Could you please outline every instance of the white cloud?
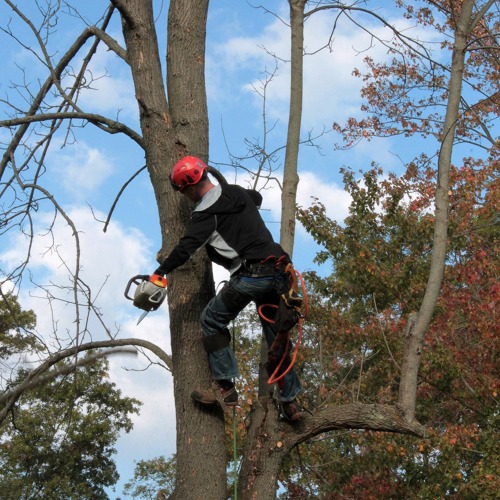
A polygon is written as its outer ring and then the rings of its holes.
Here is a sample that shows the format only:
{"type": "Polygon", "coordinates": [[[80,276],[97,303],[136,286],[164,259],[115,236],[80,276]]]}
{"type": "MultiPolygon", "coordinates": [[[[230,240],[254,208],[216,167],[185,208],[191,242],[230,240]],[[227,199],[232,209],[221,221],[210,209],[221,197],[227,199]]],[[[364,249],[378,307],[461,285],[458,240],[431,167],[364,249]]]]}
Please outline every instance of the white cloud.
{"type": "Polygon", "coordinates": [[[168,456],[175,452],[175,437],[176,431],[175,418],[175,409],[171,374],[157,366],[151,366],[146,371],[142,371],[146,365],[144,361],[135,363],[126,358],[119,356],[112,356],[110,362],[111,380],[115,382],[125,396],[138,398],[143,404],[138,415],[133,415],[134,428],[130,434],[123,434],[117,443],[117,448],[121,472],[125,468],[129,470],[128,477],[123,475],[121,479],[131,479],[134,460],[148,459],[162,455],[168,456]],[[129,370],[135,367],[140,371],[126,371],[121,366],[126,366],[129,370]]]}
{"type": "MultiPolygon", "coordinates": [[[[81,260],[81,279],[99,295],[94,297],[102,315],[102,319],[119,338],[139,338],[151,341],[170,353],[170,342],[168,309],[165,303],[156,311],[152,312],[137,326],[137,321],[142,311],[136,308],[124,296],[125,287],[130,277],[151,272],[156,264],[151,246],[143,233],[137,229],[125,227],[115,222],[109,226],[107,233],[102,233],[102,226],[96,222],[90,210],[82,207],[74,207],[67,212],[79,229],[81,260]]],[[[133,472],[133,461],[161,455],[169,455],[175,451],[175,412],[171,374],[155,365],[143,371],[150,364],[145,357],[118,354],[110,357],[110,379],[124,395],[136,398],[143,402],[139,415],[131,416],[135,426],[131,434],[123,434],[117,442],[118,456],[123,479],[131,479],[133,472]]],[[[72,270],[75,264],[75,246],[71,229],[61,218],[57,221],[54,230],[54,238],[58,247],[50,249],[52,237],[44,231],[52,219],[52,214],[41,214],[36,227],[38,235],[33,244],[30,270],[34,280],[39,283],[57,285],[50,290],[58,297],[72,299],[61,287],[69,285],[67,265],[72,270]]],[[[64,337],[74,335],[76,328],[74,321],[75,308],[55,299],[49,307],[40,290],[23,288],[20,299],[23,309],[33,309],[37,316],[37,330],[50,344],[55,319],[58,331],[64,337]]],[[[11,243],[8,250],[0,254],[2,267],[15,266],[26,250],[26,241],[20,233],[11,243]]],[[[80,341],[101,340],[106,337],[100,323],[90,316],[88,323],[89,331],[80,341]]],[[[157,357],[151,354],[151,359],[157,361],[157,357]]],[[[83,314],[82,325],[87,320],[83,314]]],[[[95,214],[101,218],[104,214],[95,214]]]]}
{"type": "Polygon", "coordinates": [[[64,187],[74,200],[79,201],[86,199],[88,196],[96,192],[114,171],[113,161],[108,152],[104,152],[97,148],[90,145],[83,141],[79,141],[69,149],[54,150],[50,155],[50,161],[52,166],[51,175],[55,178],[59,188],[64,187]]]}
{"type": "MultiPolygon", "coordinates": [[[[82,91],[78,104],[88,112],[95,112],[104,114],[111,119],[130,120],[138,121],[139,113],[137,101],[135,97],[133,82],[128,65],[112,51],[107,48],[104,44],[100,44],[98,49],[89,66],[87,78],[96,78],[88,83],[90,88],[82,91]]],[[[119,40],[122,40],[121,34],[117,33],[110,35],[119,40]]]]}
{"type": "MultiPolygon", "coordinates": [[[[101,308],[103,321],[109,324],[112,331],[116,329],[115,324],[137,317],[137,310],[122,295],[130,276],[151,272],[156,264],[151,246],[144,234],[137,229],[124,227],[115,222],[110,225],[106,233],[102,232],[102,225],[96,222],[90,209],[86,207],[74,207],[66,211],[78,230],[80,261],[79,279],[92,289],[97,307],[101,308]]],[[[53,314],[62,329],[74,332],[74,307],[61,302],[65,299],[72,302],[72,295],[63,288],[71,285],[70,273],[74,273],[76,266],[76,241],[71,227],[60,216],[56,221],[52,234],[46,231],[52,221],[53,213],[39,213],[36,223],[29,268],[34,282],[46,285],[58,299],[52,302],[53,314]]],[[[24,292],[21,303],[26,308],[33,308],[37,313],[39,331],[50,331],[52,323],[47,304],[33,295],[41,296],[40,291],[36,292],[30,293],[24,292]]],[[[16,267],[23,259],[28,248],[28,240],[20,234],[11,240],[8,248],[0,256],[3,266],[7,269],[16,267]]],[[[93,332],[93,339],[103,335],[101,327],[100,333],[93,332]]],[[[90,323],[93,328],[98,328],[98,323],[90,323]]],[[[97,217],[103,219],[104,215],[96,212],[97,217]]],[[[121,326],[122,330],[127,330],[126,324],[121,326]]]]}
{"type": "MultiPolygon", "coordinates": [[[[298,185],[297,200],[298,205],[304,207],[309,207],[313,202],[313,198],[317,198],[325,207],[327,215],[332,219],[338,222],[342,222],[347,215],[351,199],[348,193],[344,191],[343,187],[334,182],[330,182],[310,171],[300,171],[299,176],[300,180],[298,185]]],[[[262,193],[264,198],[262,208],[269,216],[264,215],[267,220],[279,221],[281,214],[281,191],[277,189],[270,189],[262,193]]]]}
{"type": "MultiPolygon", "coordinates": [[[[329,124],[334,121],[342,121],[349,117],[359,113],[361,81],[352,76],[353,69],[362,65],[363,52],[373,40],[372,36],[364,31],[357,29],[349,22],[340,22],[336,29],[331,47],[322,49],[328,42],[331,35],[334,18],[333,14],[322,13],[325,15],[314,15],[305,22],[304,45],[307,54],[304,58],[303,101],[303,128],[308,129],[319,126],[317,124],[329,124]]],[[[286,122],[288,112],[290,89],[290,65],[281,63],[279,73],[268,88],[268,103],[267,107],[270,117],[286,122]]],[[[279,55],[284,59],[289,59],[289,28],[277,20],[273,23],[274,29],[267,32],[276,38],[268,37],[266,48],[271,52],[279,55]]],[[[386,50],[383,46],[376,46],[370,53],[374,57],[383,58],[386,50]]],[[[383,36],[387,34],[384,28],[371,27],[376,36],[383,36]]],[[[259,84],[256,80],[244,87],[249,91],[259,84]]],[[[235,48],[230,45],[227,49],[231,51],[235,48]]],[[[265,58],[265,54],[261,49],[261,57],[265,58]]],[[[253,41],[257,45],[257,38],[253,41]]]]}
{"type": "Polygon", "coordinates": [[[92,89],[82,92],[82,97],[79,103],[88,112],[95,112],[103,114],[113,120],[126,121],[132,119],[138,122],[139,114],[137,101],[132,90],[133,88],[132,80],[123,76],[106,75],[92,83],[92,89]]]}
{"type": "MultiPolygon", "coordinates": [[[[352,76],[353,68],[364,68],[363,58],[368,54],[380,62],[390,57],[385,46],[376,40],[389,40],[392,36],[390,30],[367,15],[362,20],[363,30],[345,17],[337,18],[339,12],[334,9],[312,15],[306,20],[304,30],[304,47],[307,54],[304,58],[304,68],[303,113],[302,122],[304,130],[321,129],[324,124],[328,129],[333,121],[343,122],[346,118],[360,114],[360,98],[361,80],[352,76]]],[[[261,30],[250,35],[229,37],[225,42],[213,47],[212,57],[209,56],[210,94],[215,101],[219,99],[225,103],[229,99],[238,100],[238,92],[227,93],[227,82],[233,83],[235,76],[241,83],[240,97],[247,93],[254,93],[256,89],[262,89],[263,72],[274,70],[274,60],[270,54],[275,54],[278,58],[279,69],[266,90],[266,112],[270,122],[278,119],[283,124],[287,124],[290,89],[290,28],[280,18],[267,17],[273,21],[263,26],[261,30]]],[[[411,27],[413,36],[423,36],[422,31],[409,26],[408,21],[401,18],[389,18],[388,22],[396,24],[399,30],[407,32],[411,27]]],[[[259,110],[262,106],[262,99],[255,93],[255,105],[259,110]]],[[[287,8],[281,2],[282,18],[288,19],[287,8]]]]}

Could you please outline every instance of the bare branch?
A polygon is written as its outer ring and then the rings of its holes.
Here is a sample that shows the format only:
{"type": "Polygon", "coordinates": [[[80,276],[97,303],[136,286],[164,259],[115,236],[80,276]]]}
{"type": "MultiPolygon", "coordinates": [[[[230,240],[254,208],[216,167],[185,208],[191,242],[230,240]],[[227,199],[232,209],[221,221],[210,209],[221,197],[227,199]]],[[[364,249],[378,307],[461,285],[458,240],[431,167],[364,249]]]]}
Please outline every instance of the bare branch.
{"type": "Polygon", "coordinates": [[[27,125],[32,123],[50,121],[63,119],[76,120],[86,120],[91,123],[98,126],[103,130],[111,134],[123,133],[135,141],[139,145],[143,147],[142,137],[133,130],[122,123],[115,120],[112,120],[98,114],[82,112],[60,112],[31,115],[0,121],[0,127],[12,127],[22,125],[27,125]]]}
{"type": "MultiPolygon", "coordinates": [[[[114,9],[110,8],[105,17],[101,29],[94,27],[88,27],[79,35],[71,46],[62,57],[57,65],[54,67],[49,66],[51,71],[49,76],[43,84],[36,96],[34,96],[29,109],[26,113],[26,118],[35,115],[39,110],[44,99],[45,99],[53,85],[57,86],[63,72],[91,36],[100,36],[91,47],[87,56],[84,60],[81,71],[75,80],[73,88],[73,92],[75,92],[92,55],[94,54],[98,44],[101,39],[123,59],[124,53],[118,49],[118,46],[111,43],[111,40],[103,35],[104,31],[108,24],[114,9]]],[[[30,122],[26,122],[19,125],[21,125],[14,135],[7,148],[0,162],[0,179],[2,179],[5,169],[10,157],[16,150],[28,129],[30,122]]],[[[74,107],[75,105],[70,96],[66,96],[59,85],[60,90],[67,103],[74,107]]],[[[9,0],[9,4],[17,14],[15,6],[9,0]]],[[[131,137],[142,146],[141,141],[137,141],[137,135],[131,137]]],[[[94,123],[99,126],[100,120],[94,123]]]]}
{"type": "Polygon", "coordinates": [[[67,224],[71,227],[73,236],[75,239],[76,252],[75,265],[75,270],[71,273],[73,277],[73,289],[76,320],[75,322],[77,326],[76,340],[77,344],[79,343],[80,323],[79,304],[77,296],[77,284],[79,280],[80,258],[81,253],[79,235],[75,225],[71,219],[57,202],[51,193],[50,193],[44,188],[35,184],[25,184],[17,171],[15,165],[15,161],[13,157],[11,157],[11,163],[19,185],[23,190],[28,189],[35,189],[43,193],[53,204],[57,212],[66,220],[67,224]]]}
{"type": "MultiPolygon", "coordinates": [[[[134,346],[146,348],[159,357],[165,364],[168,370],[172,371],[172,364],[171,357],[155,344],[145,340],[131,338],[129,339],[119,339],[91,342],[60,351],[51,356],[29,373],[23,381],[13,388],[3,393],[0,397],[0,404],[5,404],[0,414],[0,424],[2,423],[13,406],[26,390],[29,390],[44,382],[48,381],[60,374],[64,374],[64,369],[59,373],[55,373],[54,376],[45,373],[57,363],[63,360],[74,356],[79,353],[91,350],[129,346],[134,346]],[[47,379],[38,380],[46,374],[47,379]]],[[[106,352],[102,355],[109,355],[111,352],[106,352]]],[[[96,359],[101,356],[97,355],[96,359]]]]}
{"type": "Polygon", "coordinates": [[[94,34],[97,38],[105,43],[108,47],[111,50],[119,56],[123,60],[128,63],[127,53],[126,49],[119,45],[117,41],[106,33],[103,29],[95,26],[89,26],[88,28],[92,34],[94,34]]]}
{"type": "Polygon", "coordinates": [[[121,195],[130,183],[143,171],[147,168],[147,165],[145,165],[142,167],[133,174],[133,176],[128,179],[124,184],[115,198],[115,199],[111,207],[104,225],[103,232],[107,232],[107,228],[111,219],[112,214],[121,195]]]}
{"type": "Polygon", "coordinates": [[[395,28],[392,24],[388,23],[385,19],[374,11],[358,7],[342,5],[336,2],[334,5],[325,5],[319,6],[305,13],[304,16],[306,19],[317,12],[325,10],[340,10],[344,14],[355,24],[385,45],[385,43],[381,38],[376,37],[361,24],[355,21],[348,13],[353,12],[359,12],[370,15],[380,21],[382,25],[389,29],[403,44],[425,59],[431,61],[432,59],[428,51],[422,43],[415,39],[407,36],[395,28]]]}

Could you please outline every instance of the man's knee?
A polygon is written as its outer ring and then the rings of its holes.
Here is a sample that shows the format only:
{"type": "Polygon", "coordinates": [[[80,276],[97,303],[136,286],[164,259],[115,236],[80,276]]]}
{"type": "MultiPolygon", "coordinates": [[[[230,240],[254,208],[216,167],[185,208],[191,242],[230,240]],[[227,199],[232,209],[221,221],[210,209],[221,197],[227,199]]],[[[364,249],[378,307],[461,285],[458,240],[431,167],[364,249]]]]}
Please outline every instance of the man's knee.
{"type": "Polygon", "coordinates": [[[238,314],[242,310],[249,304],[251,300],[248,296],[244,295],[240,292],[231,286],[230,283],[226,283],[220,292],[220,296],[228,312],[232,313],[234,315],[238,314]]]}
{"type": "Polygon", "coordinates": [[[251,300],[239,292],[226,283],[218,295],[209,302],[202,312],[200,318],[201,326],[204,333],[203,344],[206,351],[210,353],[224,348],[229,346],[231,338],[227,325],[230,321],[234,319],[237,315],[251,300]]]}

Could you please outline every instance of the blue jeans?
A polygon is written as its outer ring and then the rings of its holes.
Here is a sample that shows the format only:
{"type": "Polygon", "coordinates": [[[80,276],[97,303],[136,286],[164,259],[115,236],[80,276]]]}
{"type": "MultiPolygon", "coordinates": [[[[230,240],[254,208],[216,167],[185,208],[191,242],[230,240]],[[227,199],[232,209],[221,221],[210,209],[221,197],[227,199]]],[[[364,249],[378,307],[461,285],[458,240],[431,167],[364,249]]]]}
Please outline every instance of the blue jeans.
{"type": "MultiPolygon", "coordinates": [[[[203,333],[206,336],[222,333],[229,337],[228,325],[250,302],[254,302],[258,308],[261,304],[278,304],[279,296],[276,285],[281,278],[273,276],[266,276],[252,277],[237,275],[231,277],[220,292],[208,303],[201,315],[201,325],[203,333]]],[[[238,365],[233,350],[228,346],[209,353],[209,361],[213,378],[217,380],[225,380],[239,377],[238,365]]],[[[302,390],[302,386],[293,368],[283,377],[280,392],[280,402],[292,401],[302,390]]],[[[272,345],[277,333],[272,323],[260,318],[263,333],[268,346],[272,345]]],[[[266,308],[266,316],[274,317],[274,308],[270,314],[266,308]]],[[[283,354],[284,348],[279,356],[283,354]]]]}

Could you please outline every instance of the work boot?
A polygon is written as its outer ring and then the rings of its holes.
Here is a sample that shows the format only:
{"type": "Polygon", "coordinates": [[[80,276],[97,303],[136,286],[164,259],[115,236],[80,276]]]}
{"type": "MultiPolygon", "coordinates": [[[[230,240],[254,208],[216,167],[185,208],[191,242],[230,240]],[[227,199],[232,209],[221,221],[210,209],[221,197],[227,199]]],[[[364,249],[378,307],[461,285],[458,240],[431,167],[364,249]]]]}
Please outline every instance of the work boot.
{"type": "Polygon", "coordinates": [[[205,391],[199,390],[194,390],[191,394],[191,398],[199,403],[209,405],[214,405],[218,404],[221,406],[225,405],[226,406],[233,407],[238,405],[238,394],[233,384],[224,387],[219,383],[214,383],[212,388],[205,391]]]}
{"type": "Polygon", "coordinates": [[[302,409],[295,400],[289,402],[281,403],[281,412],[284,419],[290,422],[294,422],[300,420],[304,415],[302,409]]]}

